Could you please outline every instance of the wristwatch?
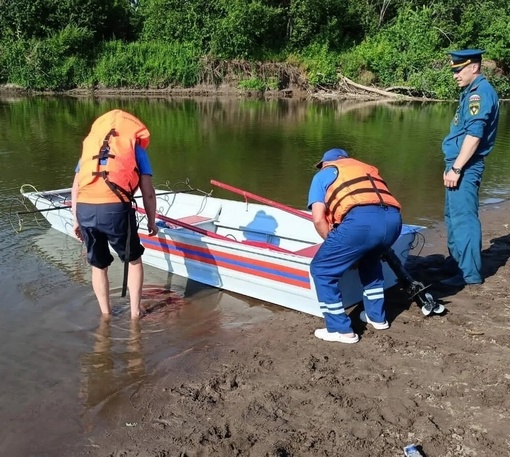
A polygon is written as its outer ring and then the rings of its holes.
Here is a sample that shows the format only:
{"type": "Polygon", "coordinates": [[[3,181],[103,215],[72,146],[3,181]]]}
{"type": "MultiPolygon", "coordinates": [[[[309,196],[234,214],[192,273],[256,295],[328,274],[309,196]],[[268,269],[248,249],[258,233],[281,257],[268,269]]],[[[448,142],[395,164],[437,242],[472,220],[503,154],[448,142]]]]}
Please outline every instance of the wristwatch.
{"type": "Polygon", "coordinates": [[[459,168],[452,167],[451,169],[455,174],[460,175],[462,170],[463,169],[459,168]]]}

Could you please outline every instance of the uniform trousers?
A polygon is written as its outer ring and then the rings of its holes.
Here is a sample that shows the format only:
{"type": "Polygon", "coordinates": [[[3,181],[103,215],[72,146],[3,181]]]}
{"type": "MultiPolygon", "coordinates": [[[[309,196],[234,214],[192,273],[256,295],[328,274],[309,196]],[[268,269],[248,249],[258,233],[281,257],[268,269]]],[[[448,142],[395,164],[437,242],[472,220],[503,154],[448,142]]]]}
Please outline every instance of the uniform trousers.
{"type": "Polygon", "coordinates": [[[397,208],[378,205],[368,205],[353,207],[345,216],[340,224],[330,232],[311,262],[311,275],[314,282],[318,299],[325,321],[326,327],[329,332],[352,333],[351,319],[346,315],[342,300],[342,294],[338,281],[345,271],[357,264],[359,275],[363,289],[363,301],[366,313],[371,321],[381,323],[386,320],[384,306],[384,282],[381,256],[386,249],[392,246],[399,236],[402,228],[402,221],[400,212],[397,208]]]}
{"type": "Polygon", "coordinates": [[[478,216],[479,200],[479,190],[485,163],[480,159],[464,168],[457,188],[446,188],[445,205],[445,221],[447,232],[448,249],[452,258],[456,261],[466,283],[476,284],[482,282],[481,270],[482,266],[481,256],[482,238],[481,224],[478,216]]]}

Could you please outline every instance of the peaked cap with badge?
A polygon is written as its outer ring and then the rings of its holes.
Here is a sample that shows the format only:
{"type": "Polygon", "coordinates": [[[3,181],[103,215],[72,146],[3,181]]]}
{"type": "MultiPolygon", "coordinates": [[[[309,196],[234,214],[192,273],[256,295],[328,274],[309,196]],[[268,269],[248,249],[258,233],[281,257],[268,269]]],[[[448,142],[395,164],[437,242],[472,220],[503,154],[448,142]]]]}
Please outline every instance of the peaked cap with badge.
{"type": "Polygon", "coordinates": [[[457,72],[460,71],[468,65],[472,63],[480,63],[482,59],[482,54],[484,54],[486,50],[472,49],[464,49],[466,50],[450,51],[449,53],[451,57],[451,65],[450,67],[453,72],[457,72]]]}

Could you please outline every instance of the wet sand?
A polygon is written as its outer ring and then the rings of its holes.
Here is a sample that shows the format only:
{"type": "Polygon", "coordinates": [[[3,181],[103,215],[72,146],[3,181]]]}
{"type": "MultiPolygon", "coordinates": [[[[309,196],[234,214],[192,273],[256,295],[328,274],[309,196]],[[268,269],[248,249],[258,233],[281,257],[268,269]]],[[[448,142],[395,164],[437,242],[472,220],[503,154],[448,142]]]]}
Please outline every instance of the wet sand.
{"type": "MultiPolygon", "coordinates": [[[[384,331],[369,330],[358,320],[359,306],[350,311],[362,340],[355,346],[324,342],[314,338],[313,330],[322,325],[322,319],[289,311],[278,312],[249,327],[241,327],[231,332],[229,338],[193,350],[184,364],[179,357],[170,358],[152,375],[134,388],[124,402],[103,406],[102,420],[84,434],[83,440],[67,447],[61,455],[106,457],[151,456],[310,456],[391,457],[403,455],[402,447],[410,443],[420,444],[427,457],[508,456],[510,447],[510,292],[508,259],[510,255],[510,203],[504,203],[480,210],[484,230],[483,253],[485,284],[460,290],[442,289],[434,285],[430,291],[448,307],[447,315],[424,318],[416,304],[408,302],[401,291],[394,289],[387,296],[391,329],[384,331]]],[[[438,224],[425,232],[425,244],[412,251],[409,266],[416,278],[428,283],[437,278],[427,277],[424,266],[439,265],[446,252],[444,226],[438,224]]]]}

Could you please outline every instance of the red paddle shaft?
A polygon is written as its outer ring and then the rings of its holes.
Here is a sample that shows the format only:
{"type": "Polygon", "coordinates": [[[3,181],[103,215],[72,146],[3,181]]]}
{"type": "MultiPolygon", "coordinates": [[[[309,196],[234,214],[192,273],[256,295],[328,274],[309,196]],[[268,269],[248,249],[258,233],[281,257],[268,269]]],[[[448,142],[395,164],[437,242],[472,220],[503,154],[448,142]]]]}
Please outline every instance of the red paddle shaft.
{"type": "MultiPolygon", "coordinates": [[[[156,218],[161,220],[172,224],[201,234],[213,238],[231,241],[235,241],[231,238],[229,238],[204,229],[200,228],[172,218],[160,214],[156,214],[156,218]]],[[[147,214],[144,208],[139,207],[135,210],[142,214],[147,214]]]]}
{"type": "Polygon", "coordinates": [[[210,183],[216,186],[230,191],[251,199],[277,208],[295,215],[311,221],[312,219],[311,214],[305,212],[291,207],[277,202],[240,189],[227,184],[222,183],[215,180],[211,180],[210,183]]]}
{"type": "MultiPolygon", "coordinates": [[[[201,234],[209,237],[225,241],[232,243],[239,243],[245,245],[249,245],[257,247],[260,247],[277,251],[289,253],[290,251],[269,243],[246,240],[242,241],[239,241],[230,237],[225,236],[221,235],[215,233],[189,224],[182,221],[165,216],[160,214],[156,214],[156,218],[161,220],[201,234]]],[[[139,207],[135,210],[142,214],[147,214],[144,208],[139,207]]]]}

